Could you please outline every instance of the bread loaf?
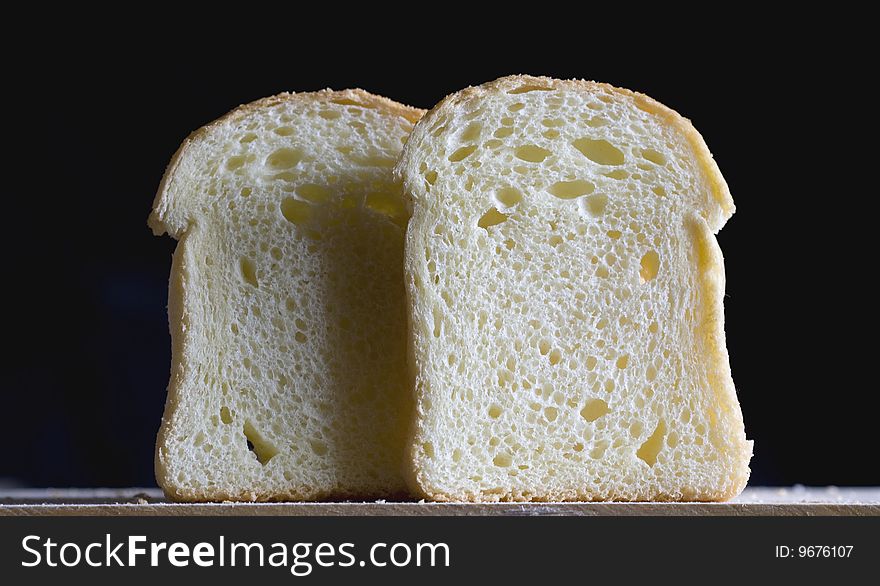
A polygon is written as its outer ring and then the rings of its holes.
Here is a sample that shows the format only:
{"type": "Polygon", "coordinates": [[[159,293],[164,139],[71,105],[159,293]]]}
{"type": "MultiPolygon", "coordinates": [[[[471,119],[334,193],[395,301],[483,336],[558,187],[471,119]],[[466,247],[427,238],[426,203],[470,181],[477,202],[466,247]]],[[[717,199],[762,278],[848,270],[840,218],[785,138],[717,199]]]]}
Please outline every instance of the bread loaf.
{"type": "Polygon", "coordinates": [[[411,361],[417,409],[409,462],[412,485],[425,497],[440,500],[723,500],[738,495],[748,480],[752,445],[746,438],[725,348],[723,302],[725,282],[722,255],[714,236],[735,211],[729,191],[702,138],[685,118],[644,95],[597,83],[514,75],[448,96],[416,125],[397,168],[414,208],[406,239],[405,271],[411,318],[411,361]]]}
{"type": "Polygon", "coordinates": [[[165,232],[179,240],[173,261],[169,297],[169,318],[172,336],[172,369],[167,402],[155,452],[158,483],[171,498],[186,500],[265,500],[395,496],[407,491],[401,471],[410,398],[406,367],[406,319],[403,282],[403,237],[409,213],[391,173],[402,146],[421,111],[357,90],[284,94],[243,106],[191,135],[177,151],[163,179],[148,223],[157,235],[165,232]]]}

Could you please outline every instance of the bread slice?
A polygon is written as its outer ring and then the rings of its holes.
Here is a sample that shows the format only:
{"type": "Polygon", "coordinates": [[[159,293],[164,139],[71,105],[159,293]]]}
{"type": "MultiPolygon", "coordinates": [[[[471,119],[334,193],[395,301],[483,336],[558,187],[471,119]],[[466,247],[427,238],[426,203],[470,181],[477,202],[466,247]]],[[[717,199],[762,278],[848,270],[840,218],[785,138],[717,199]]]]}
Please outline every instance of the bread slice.
{"type": "Polygon", "coordinates": [[[411,337],[417,417],[410,459],[412,481],[421,493],[436,500],[723,500],[738,494],[747,482],[751,452],[730,373],[723,329],[724,270],[715,235],[735,210],[728,188],[700,135],[686,119],[646,96],[599,83],[513,76],[448,96],[416,125],[397,168],[414,208],[407,235],[405,265],[412,326],[411,337]]]}
{"type": "Polygon", "coordinates": [[[391,172],[411,128],[423,112],[359,90],[284,94],[246,105],[192,134],[175,154],[158,190],[149,224],[157,235],[166,232],[179,240],[173,260],[169,297],[169,316],[172,338],[172,368],[167,401],[156,449],[156,480],[171,498],[183,500],[271,500],[393,496],[407,490],[401,470],[410,397],[406,364],[406,318],[403,277],[403,236],[409,212],[391,172]]]}

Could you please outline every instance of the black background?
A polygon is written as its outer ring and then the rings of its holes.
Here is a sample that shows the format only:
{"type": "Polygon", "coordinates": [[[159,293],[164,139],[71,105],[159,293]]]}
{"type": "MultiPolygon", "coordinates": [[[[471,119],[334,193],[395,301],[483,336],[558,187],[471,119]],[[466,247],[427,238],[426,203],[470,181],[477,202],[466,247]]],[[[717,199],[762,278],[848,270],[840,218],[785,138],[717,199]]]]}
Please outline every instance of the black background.
{"type": "Polygon", "coordinates": [[[697,34],[693,27],[665,28],[650,38],[606,21],[612,41],[594,36],[595,27],[560,35],[558,25],[524,19],[489,35],[477,33],[472,22],[446,12],[441,19],[379,33],[374,27],[328,37],[321,23],[298,22],[288,27],[281,16],[231,32],[202,26],[180,33],[157,28],[142,40],[102,37],[86,31],[41,42],[39,57],[21,45],[6,47],[3,130],[3,331],[4,337],[0,442],[0,483],[34,486],[153,486],[153,446],[164,403],[170,356],[165,305],[173,240],[153,237],[144,224],[164,168],[184,136],[241,103],[283,91],[360,87],[412,105],[428,108],[449,92],[515,72],[595,79],[647,93],[690,118],[704,136],[730,186],[738,211],[719,235],[727,269],[726,325],[732,368],[749,437],[755,440],[752,484],[880,484],[876,460],[876,380],[865,376],[875,369],[876,332],[874,280],[877,270],[872,206],[876,197],[875,97],[861,85],[870,71],[863,53],[822,34],[835,24],[781,22],[722,30],[723,17],[697,34]],[[269,45],[261,28],[289,31],[269,45]]]}

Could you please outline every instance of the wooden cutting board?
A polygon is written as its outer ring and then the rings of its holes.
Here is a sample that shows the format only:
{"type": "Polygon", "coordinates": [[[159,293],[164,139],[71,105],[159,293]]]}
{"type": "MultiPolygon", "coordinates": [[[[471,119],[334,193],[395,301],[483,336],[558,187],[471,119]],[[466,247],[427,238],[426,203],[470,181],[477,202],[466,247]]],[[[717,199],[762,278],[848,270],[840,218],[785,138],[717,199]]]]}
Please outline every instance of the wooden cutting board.
{"type": "Polygon", "coordinates": [[[749,487],[735,500],[724,503],[505,503],[481,504],[402,502],[236,503],[173,503],[166,501],[158,489],[0,489],[0,516],[76,515],[81,516],[245,516],[249,515],[294,516],[523,516],[550,515],[595,516],[617,515],[622,516],[653,515],[687,516],[710,515],[735,516],[812,516],[821,515],[880,516],[880,487],[839,488],[835,487],[811,488],[797,486],[789,488],[749,487]]]}

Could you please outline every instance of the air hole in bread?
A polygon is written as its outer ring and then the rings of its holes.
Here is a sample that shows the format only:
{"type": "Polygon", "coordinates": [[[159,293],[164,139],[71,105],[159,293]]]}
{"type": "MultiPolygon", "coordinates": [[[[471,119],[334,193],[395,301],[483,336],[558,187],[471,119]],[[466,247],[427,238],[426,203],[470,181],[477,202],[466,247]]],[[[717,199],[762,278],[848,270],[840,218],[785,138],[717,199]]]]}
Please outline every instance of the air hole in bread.
{"type": "Polygon", "coordinates": [[[239,142],[243,144],[247,144],[253,141],[258,137],[255,133],[249,132],[251,133],[247,133],[240,138],[239,142]]]}
{"type": "Polygon", "coordinates": [[[624,355],[617,358],[616,364],[617,368],[622,370],[628,367],[629,357],[628,355],[624,355]]]}
{"type": "Polygon", "coordinates": [[[511,466],[512,462],[512,456],[507,453],[501,453],[496,455],[493,459],[493,464],[498,467],[507,467],[511,466]]]}
{"type": "Polygon", "coordinates": [[[596,163],[602,165],[620,165],[624,163],[625,158],[623,152],[605,140],[601,139],[597,140],[586,138],[582,138],[573,141],[572,145],[587,158],[596,163]]]}
{"type": "Polygon", "coordinates": [[[560,181],[553,184],[548,188],[550,194],[560,199],[573,199],[594,192],[594,185],[588,181],[584,180],[574,180],[572,181],[560,181]]]}
{"type": "Polygon", "coordinates": [[[437,172],[433,170],[430,170],[425,173],[425,178],[427,182],[431,185],[434,185],[436,181],[438,176],[437,172]]]}
{"type": "Polygon", "coordinates": [[[307,340],[307,336],[301,331],[297,331],[294,337],[297,342],[301,343],[305,343],[307,340]]]}
{"type": "Polygon", "coordinates": [[[502,223],[507,220],[508,216],[500,212],[494,207],[492,207],[479,218],[477,226],[488,230],[488,228],[502,223]]]}
{"type": "Polygon", "coordinates": [[[240,192],[241,196],[245,198],[249,197],[252,193],[252,188],[248,187],[243,187],[240,192]]]}
{"type": "Polygon", "coordinates": [[[273,130],[274,133],[280,136],[291,136],[294,132],[294,128],[285,126],[283,127],[278,127],[273,130]]]}
{"type": "Polygon", "coordinates": [[[229,158],[226,162],[226,168],[231,171],[234,171],[243,167],[247,163],[254,159],[252,155],[237,155],[229,158]]]}
{"type": "Polygon", "coordinates": [[[559,412],[556,407],[549,406],[544,409],[544,415],[548,422],[554,422],[558,417],[559,412]]]}
{"type": "Polygon", "coordinates": [[[256,267],[254,263],[251,259],[244,257],[240,258],[240,272],[242,277],[245,282],[255,287],[258,287],[258,282],[256,274],[256,267]]]}
{"type": "MultiPolygon", "coordinates": [[[[292,183],[297,180],[297,176],[294,172],[285,171],[271,176],[271,180],[283,181],[292,183]]],[[[291,191],[292,189],[286,186],[282,187],[285,191],[291,191]]]]}
{"type": "Polygon", "coordinates": [[[451,162],[459,162],[465,159],[475,151],[477,147],[475,145],[471,145],[460,148],[451,154],[447,159],[451,162]]]}
{"type": "Polygon", "coordinates": [[[271,168],[280,170],[292,168],[297,165],[303,156],[302,150],[291,148],[283,148],[275,151],[268,156],[265,164],[271,168]]]}
{"type": "Polygon", "coordinates": [[[525,103],[517,102],[519,103],[510,104],[512,105],[508,106],[508,110],[512,112],[516,112],[521,110],[525,107],[525,103]]]}
{"type": "Polygon", "coordinates": [[[519,203],[522,199],[522,193],[517,189],[513,187],[506,187],[498,190],[495,195],[495,198],[498,203],[505,207],[511,207],[519,203]]]}
{"type": "Polygon", "coordinates": [[[550,343],[546,340],[541,340],[539,343],[538,347],[541,354],[542,355],[547,355],[550,351],[551,347],[550,343]]]}
{"type": "Polygon", "coordinates": [[[606,234],[607,234],[607,236],[613,240],[618,240],[622,235],[621,231],[615,230],[608,230],[606,234]]]}
{"type": "Polygon", "coordinates": [[[296,192],[301,198],[314,203],[325,203],[330,197],[331,193],[328,188],[320,185],[312,184],[303,184],[296,188],[296,192]]]}
{"type": "Polygon", "coordinates": [[[665,165],[666,159],[664,155],[657,151],[652,149],[642,149],[641,156],[647,160],[658,165],[665,165]]]}
{"type": "Polygon", "coordinates": [[[516,157],[524,161],[536,163],[543,162],[552,152],[536,145],[525,145],[516,148],[514,153],[516,157]]]}
{"type": "Polygon", "coordinates": [[[661,418],[651,436],[640,446],[636,453],[638,457],[650,466],[652,466],[656,463],[658,455],[663,446],[663,442],[666,431],[666,426],[665,421],[661,418]]]}
{"type": "Polygon", "coordinates": [[[613,179],[618,180],[626,179],[630,175],[626,171],[618,169],[618,170],[611,171],[607,173],[604,173],[605,176],[613,179]]]}
{"type": "Polygon", "coordinates": [[[582,207],[592,216],[601,216],[605,212],[608,201],[608,197],[604,194],[593,194],[581,200],[580,199],[582,207]]]}
{"type": "Polygon", "coordinates": [[[560,132],[558,130],[554,129],[550,129],[541,134],[543,135],[542,136],[548,139],[554,139],[559,137],[560,136],[560,132]]]}
{"type": "Polygon", "coordinates": [[[371,108],[372,106],[361,103],[352,99],[346,98],[337,98],[330,101],[336,104],[343,105],[355,106],[363,108],[371,108]]]}
{"type": "Polygon", "coordinates": [[[655,194],[661,197],[666,197],[667,193],[664,187],[659,185],[654,187],[653,186],[652,190],[655,194]]]}
{"type": "Polygon", "coordinates": [[[493,136],[499,139],[505,138],[513,134],[513,128],[509,127],[503,127],[496,130],[493,134],[493,136]]]}
{"type": "Polygon", "coordinates": [[[478,122],[473,122],[467,126],[460,136],[461,142],[471,142],[476,141],[480,137],[482,129],[482,125],[478,122]]]}
{"type": "Polygon", "coordinates": [[[252,452],[259,462],[264,465],[268,463],[272,458],[278,454],[277,448],[265,439],[256,429],[250,421],[246,421],[244,425],[243,430],[246,439],[248,450],[252,452]]]}
{"type": "Polygon", "coordinates": [[[334,110],[322,110],[317,114],[322,118],[330,120],[337,119],[341,117],[341,112],[334,110]]]}
{"type": "Polygon", "coordinates": [[[589,454],[591,458],[595,459],[599,459],[603,457],[606,450],[607,450],[609,443],[607,440],[599,440],[591,450],[589,454]]]}
{"type": "Polygon", "coordinates": [[[531,92],[536,91],[552,91],[556,88],[541,85],[531,84],[525,84],[513,89],[508,91],[507,93],[513,95],[522,94],[531,92]]]}
{"type": "Polygon", "coordinates": [[[315,454],[319,456],[325,456],[329,451],[328,445],[323,441],[315,438],[309,440],[310,447],[315,454]]]}
{"type": "Polygon", "coordinates": [[[222,406],[220,410],[220,419],[224,424],[228,424],[232,423],[233,419],[230,411],[227,406],[222,406]]]}
{"type": "Polygon", "coordinates": [[[605,401],[601,399],[589,399],[581,410],[580,414],[582,418],[589,422],[593,422],[610,412],[610,409],[605,401]]]}
{"type": "Polygon", "coordinates": [[[292,197],[287,197],[281,201],[281,212],[285,219],[294,224],[300,225],[306,223],[312,216],[313,210],[311,205],[303,201],[298,200],[292,197]]]}
{"type": "Polygon", "coordinates": [[[562,355],[560,350],[554,349],[548,354],[548,359],[551,365],[557,365],[561,361],[562,355]]]}
{"type": "Polygon", "coordinates": [[[640,283],[646,283],[657,277],[660,262],[658,253],[654,250],[650,250],[641,257],[640,264],[640,283]]]}

